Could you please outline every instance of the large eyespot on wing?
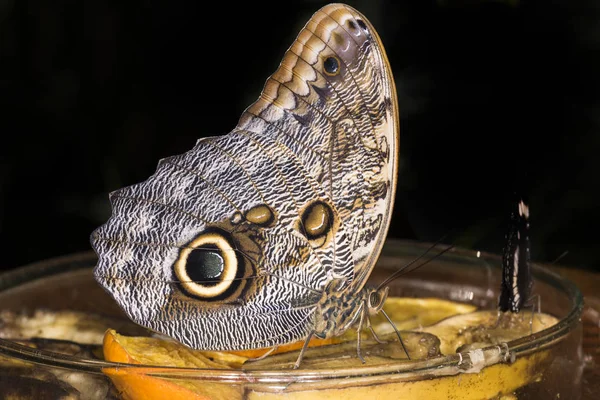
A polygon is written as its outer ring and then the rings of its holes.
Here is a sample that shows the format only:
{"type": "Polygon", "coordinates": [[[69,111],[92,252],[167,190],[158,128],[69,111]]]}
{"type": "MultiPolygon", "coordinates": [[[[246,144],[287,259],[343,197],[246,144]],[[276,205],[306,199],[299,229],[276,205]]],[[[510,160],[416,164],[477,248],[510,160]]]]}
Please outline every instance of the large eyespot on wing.
{"type": "Polygon", "coordinates": [[[190,296],[206,301],[222,301],[235,293],[239,299],[239,293],[236,293],[239,286],[245,284],[244,273],[244,257],[236,251],[232,236],[223,231],[213,229],[204,231],[187,246],[181,249],[179,256],[174,264],[174,273],[184,291],[190,296]]]}

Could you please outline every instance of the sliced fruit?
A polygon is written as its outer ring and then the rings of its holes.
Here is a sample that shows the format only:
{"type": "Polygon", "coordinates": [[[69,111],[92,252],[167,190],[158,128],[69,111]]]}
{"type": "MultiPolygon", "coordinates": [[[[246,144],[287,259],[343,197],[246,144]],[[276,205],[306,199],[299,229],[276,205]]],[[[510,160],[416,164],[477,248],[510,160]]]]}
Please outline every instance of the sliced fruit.
{"type": "Polygon", "coordinates": [[[500,313],[493,311],[478,311],[472,313],[450,317],[430,326],[420,329],[420,331],[433,334],[441,340],[440,349],[443,354],[447,355],[469,350],[508,342],[537,332],[558,323],[556,318],[548,314],[538,313],[533,314],[524,312],[516,314],[510,312],[500,313]]]}
{"type": "MultiPolygon", "coordinates": [[[[271,350],[268,348],[256,349],[222,352],[209,352],[212,353],[231,354],[241,356],[248,359],[259,358],[271,350]]],[[[312,338],[307,347],[317,347],[340,343],[344,341],[343,335],[340,337],[336,337],[324,339],[312,338]]],[[[304,345],[304,341],[300,341],[280,346],[269,354],[272,355],[289,352],[301,349],[304,345]]]]}
{"type": "MultiPolygon", "coordinates": [[[[104,355],[107,360],[144,366],[105,369],[105,373],[110,377],[122,397],[130,400],[171,398],[216,400],[242,398],[257,399],[303,399],[338,398],[363,400],[367,396],[380,399],[407,399],[412,398],[445,399],[451,397],[466,399],[481,399],[513,393],[517,389],[541,378],[545,367],[551,359],[549,350],[535,352],[519,358],[514,362],[491,365],[487,361],[477,368],[429,371],[425,378],[417,372],[397,376],[381,375],[307,382],[300,381],[275,390],[270,385],[255,385],[249,382],[237,386],[206,381],[184,380],[173,380],[151,375],[148,365],[218,369],[237,369],[244,365],[244,370],[285,370],[292,367],[303,341],[282,346],[264,359],[250,363],[248,359],[262,356],[268,349],[231,352],[195,351],[172,341],[155,338],[122,336],[110,329],[104,337],[104,355]]],[[[458,350],[465,353],[511,340],[548,327],[557,322],[552,316],[536,313],[532,321],[531,314],[500,314],[490,311],[476,311],[474,306],[437,299],[392,298],[388,298],[384,309],[401,332],[402,339],[413,361],[454,353],[458,350]]],[[[362,364],[356,353],[356,330],[350,330],[340,337],[323,340],[313,339],[305,354],[302,368],[319,369],[361,368],[362,364]]],[[[409,361],[398,341],[393,327],[382,315],[371,318],[375,331],[386,343],[377,343],[366,328],[362,334],[361,352],[369,367],[409,361]]]]}
{"type": "MultiPolygon", "coordinates": [[[[120,335],[113,330],[108,330],[105,335],[103,346],[105,360],[115,362],[169,367],[223,369],[232,369],[232,365],[238,366],[246,359],[238,356],[225,362],[217,362],[211,360],[199,351],[195,351],[174,342],[155,338],[143,337],[129,337],[120,335]]],[[[156,377],[147,373],[147,368],[108,368],[103,371],[112,381],[122,398],[128,400],[183,399],[207,400],[236,399],[241,398],[241,388],[235,386],[210,382],[187,380],[174,380],[156,377]]]]}
{"type": "Polygon", "coordinates": [[[321,382],[309,383],[297,383],[288,386],[285,391],[277,392],[270,391],[265,387],[258,386],[247,394],[247,400],[318,400],[333,399],[356,400],[372,399],[383,400],[410,400],[414,399],[443,400],[453,399],[470,400],[499,399],[506,395],[510,395],[518,389],[531,383],[539,381],[551,361],[550,352],[546,351],[534,353],[519,359],[511,364],[498,364],[489,366],[477,373],[462,373],[457,375],[406,379],[405,381],[388,374],[378,377],[347,378],[328,381],[325,388],[321,382]]]}
{"type": "MultiPolygon", "coordinates": [[[[410,330],[434,324],[448,317],[459,314],[466,314],[475,311],[476,307],[473,305],[435,298],[415,298],[389,297],[386,301],[383,309],[390,317],[399,330],[410,330]]],[[[393,332],[393,328],[381,313],[371,318],[371,320],[377,332],[393,332]]]]}
{"type": "MultiPolygon", "coordinates": [[[[434,298],[413,298],[389,297],[384,306],[384,311],[390,316],[398,330],[408,330],[433,324],[450,316],[469,313],[475,311],[476,307],[472,305],[434,298]]],[[[356,340],[356,330],[349,330],[342,336],[323,339],[313,338],[309,343],[309,348],[337,344],[356,340]]],[[[379,314],[371,318],[372,323],[377,333],[383,335],[395,331],[383,315],[379,314]]],[[[259,349],[232,351],[226,353],[238,355],[248,358],[259,358],[270,350],[266,349],[259,349]]],[[[299,350],[303,347],[304,341],[300,341],[280,346],[270,354],[273,355],[299,350]]],[[[369,338],[369,333],[365,330],[362,337],[369,338]]],[[[216,354],[224,352],[213,352],[216,354]]]]}
{"type": "MultiPolygon", "coordinates": [[[[368,398],[403,400],[419,398],[437,400],[454,398],[479,400],[497,398],[509,399],[517,389],[541,380],[553,359],[551,350],[542,350],[522,356],[510,363],[496,363],[495,352],[481,350],[482,348],[500,344],[552,326],[558,321],[550,315],[538,313],[532,317],[531,313],[514,314],[510,313],[499,314],[494,311],[480,311],[447,317],[431,326],[420,328],[423,335],[419,337],[419,332],[402,332],[402,337],[413,361],[423,359],[417,353],[417,343],[422,344],[434,336],[443,354],[455,354],[457,350],[462,351],[464,368],[429,370],[426,377],[420,376],[418,371],[397,376],[387,374],[304,383],[300,382],[288,386],[285,392],[276,393],[257,385],[248,395],[248,399],[275,400],[299,400],[341,398],[349,400],[361,400],[368,398]]],[[[305,354],[306,366],[333,369],[347,367],[361,368],[357,356],[349,357],[353,350],[349,342],[339,345],[310,350],[305,354]],[[340,354],[334,353],[334,347],[346,347],[340,354]]],[[[390,342],[384,346],[366,340],[362,350],[370,366],[385,363],[385,359],[396,358],[389,353],[395,349],[398,357],[398,344],[389,333],[381,336],[390,342]]],[[[289,364],[294,361],[281,355],[271,360],[289,364]]],[[[429,357],[436,355],[434,342],[423,347],[430,350],[429,357]]],[[[397,314],[391,318],[396,322],[397,314]]]]}

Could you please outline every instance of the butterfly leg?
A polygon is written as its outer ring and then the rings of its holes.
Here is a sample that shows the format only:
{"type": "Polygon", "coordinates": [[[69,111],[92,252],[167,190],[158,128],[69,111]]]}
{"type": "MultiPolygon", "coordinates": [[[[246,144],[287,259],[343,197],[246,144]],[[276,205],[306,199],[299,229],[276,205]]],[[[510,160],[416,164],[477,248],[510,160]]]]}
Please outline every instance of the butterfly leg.
{"type": "Polygon", "coordinates": [[[380,344],[385,344],[388,342],[380,339],[372,326],[370,319],[370,318],[367,314],[366,321],[366,325],[369,329],[370,330],[375,341],[379,343],[380,344]]]}
{"type": "MultiPolygon", "coordinates": [[[[357,355],[363,364],[366,362],[361,353],[361,338],[362,330],[367,312],[367,311],[364,306],[361,306],[359,324],[358,323],[357,334],[357,355]]],[[[367,319],[368,321],[368,316],[367,319]]]]}
{"type": "Polygon", "coordinates": [[[412,360],[404,344],[399,331],[394,323],[391,319],[383,309],[379,310],[384,316],[390,324],[394,330],[405,353],[407,356],[408,360],[412,360]]]}
{"type": "Polygon", "coordinates": [[[497,313],[497,317],[496,321],[494,325],[489,328],[493,330],[496,329],[500,326],[500,324],[503,313],[502,311],[498,310],[497,313]]]}
{"type": "MultiPolygon", "coordinates": [[[[522,307],[520,311],[509,311],[503,312],[498,309],[498,314],[497,319],[494,325],[489,328],[492,329],[497,329],[502,323],[504,318],[508,318],[505,316],[508,312],[508,315],[513,315],[517,314],[521,311],[526,312],[523,310],[527,309],[531,312],[531,316],[529,320],[530,334],[533,334],[533,323],[536,313],[541,313],[541,296],[537,294],[531,296],[524,302],[522,307]],[[535,299],[537,300],[535,302],[531,301],[535,299]]],[[[540,318],[540,322],[544,323],[543,322],[540,318]]]]}
{"type": "Polygon", "coordinates": [[[297,360],[295,364],[294,365],[293,369],[298,369],[300,365],[303,358],[305,352],[311,339],[315,332],[311,331],[308,335],[301,350],[297,360]]]}
{"type": "Polygon", "coordinates": [[[251,362],[258,361],[264,359],[278,349],[278,346],[275,346],[262,355],[258,357],[253,358],[249,358],[246,362],[251,362]]]}
{"type": "MultiPolygon", "coordinates": [[[[536,305],[537,307],[537,313],[541,313],[541,296],[538,294],[536,294],[527,299],[526,304],[531,304],[531,317],[529,322],[530,326],[530,334],[533,334],[533,321],[535,317],[536,309],[536,305]],[[537,304],[536,304],[531,300],[536,299],[537,304]]],[[[543,323],[540,318],[539,320],[543,325],[543,323]]]]}

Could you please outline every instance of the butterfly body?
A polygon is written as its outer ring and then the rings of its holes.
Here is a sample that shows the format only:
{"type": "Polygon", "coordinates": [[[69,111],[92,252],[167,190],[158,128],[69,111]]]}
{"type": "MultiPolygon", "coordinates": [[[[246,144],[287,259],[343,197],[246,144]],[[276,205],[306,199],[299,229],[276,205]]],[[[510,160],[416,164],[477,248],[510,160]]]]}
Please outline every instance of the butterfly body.
{"type": "Polygon", "coordinates": [[[236,127],[227,135],[200,139],[191,151],[161,160],[156,171],[147,181],[111,192],[112,217],[92,234],[91,243],[100,258],[95,270],[96,280],[110,293],[133,321],[169,336],[195,349],[234,350],[271,347],[304,339],[313,335],[324,337],[340,334],[375,310],[368,301],[384,297],[382,290],[376,295],[364,287],[382,247],[389,224],[395,193],[399,136],[397,100],[393,78],[381,42],[371,24],[355,9],[334,3],[316,12],[285,54],[278,71],[269,77],[258,100],[244,111],[236,127]]]}
{"type": "Polygon", "coordinates": [[[500,297],[499,298],[499,311],[509,311],[517,314],[526,304],[530,300],[530,296],[533,285],[532,273],[530,263],[531,261],[529,231],[530,226],[529,219],[529,207],[523,200],[519,200],[513,206],[509,228],[506,238],[506,244],[503,253],[503,272],[500,297]]]}
{"type": "Polygon", "coordinates": [[[352,327],[362,319],[379,312],[387,296],[387,288],[383,290],[379,290],[366,288],[357,293],[349,290],[338,290],[341,283],[339,280],[332,280],[327,285],[317,306],[314,322],[314,335],[321,339],[339,336],[352,327]]]}

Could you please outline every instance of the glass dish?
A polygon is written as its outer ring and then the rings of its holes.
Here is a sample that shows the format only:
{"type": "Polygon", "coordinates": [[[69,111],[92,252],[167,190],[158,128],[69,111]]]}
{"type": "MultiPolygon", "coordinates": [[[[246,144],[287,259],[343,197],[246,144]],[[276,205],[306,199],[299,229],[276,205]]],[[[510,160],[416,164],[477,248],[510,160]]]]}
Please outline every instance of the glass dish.
{"type": "MultiPolygon", "coordinates": [[[[0,339],[0,393],[13,395],[17,398],[72,398],[93,399],[120,398],[103,371],[117,371],[154,376],[168,380],[199,381],[233,390],[234,397],[263,399],[290,398],[298,399],[339,398],[366,398],[388,399],[422,398],[429,388],[442,385],[447,389],[435,391],[437,398],[497,398],[501,395],[514,396],[506,398],[531,399],[546,398],[577,399],[581,398],[581,378],[583,370],[580,319],[583,303],[582,295],[575,285],[540,265],[533,265],[535,295],[539,296],[542,311],[558,318],[558,323],[543,330],[499,346],[487,347],[478,352],[479,363],[467,352],[422,360],[370,366],[368,362],[361,367],[340,369],[256,370],[219,370],[174,368],[105,362],[92,356],[74,356],[28,347],[16,340],[0,339]],[[479,380],[483,372],[498,368],[497,380],[506,379],[500,366],[516,366],[523,357],[542,353],[546,355],[543,362],[528,364],[527,368],[539,369],[536,382],[505,382],[502,393],[492,387],[487,391],[477,385],[486,385],[490,382],[479,380]]],[[[92,271],[96,258],[93,253],[83,253],[40,262],[0,275],[0,311],[29,312],[39,309],[80,311],[115,318],[125,318],[114,302],[94,281],[92,271]]],[[[500,286],[501,260],[498,256],[461,249],[453,249],[428,264],[397,279],[390,284],[390,296],[416,297],[421,298],[433,297],[472,304],[484,310],[495,310],[500,286]]],[[[369,281],[376,284],[423,253],[431,244],[392,239],[387,242],[369,281]]]]}

